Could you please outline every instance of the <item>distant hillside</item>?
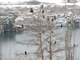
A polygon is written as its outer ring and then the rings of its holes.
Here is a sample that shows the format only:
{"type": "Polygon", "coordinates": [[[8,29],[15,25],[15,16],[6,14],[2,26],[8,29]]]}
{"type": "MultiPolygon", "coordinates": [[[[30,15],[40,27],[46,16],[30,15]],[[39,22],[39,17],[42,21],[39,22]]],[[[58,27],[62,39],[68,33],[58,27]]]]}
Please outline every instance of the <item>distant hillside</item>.
{"type": "Polygon", "coordinates": [[[34,0],[30,0],[32,1],[27,1],[18,3],[18,5],[37,5],[41,4],[41,2],[34,0]]]}
{"type": "Polygon", "coordinates": [[[20,2],[12,3],[0,3],[0,5],[38,5],[42,3],[36,0],[31,0],[29,1],[20,2]]]}
{"type": "Polygon", "coordinates": [[[38,1],[34,1],[36,0],[32,1],[28,1],[27,4],[37,5],[41,3],[38,1]]]}

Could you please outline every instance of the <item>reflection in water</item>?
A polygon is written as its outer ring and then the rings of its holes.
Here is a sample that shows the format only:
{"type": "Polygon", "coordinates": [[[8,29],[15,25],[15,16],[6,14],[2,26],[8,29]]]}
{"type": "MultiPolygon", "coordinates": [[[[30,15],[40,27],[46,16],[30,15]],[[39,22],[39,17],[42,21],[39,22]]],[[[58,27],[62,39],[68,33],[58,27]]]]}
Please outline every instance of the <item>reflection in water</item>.
{"type": "Polygon", "coordinates": [[[15,40],[16,35],[19,34],[23,34],[21,33],[11,32],[7,32],[5,33],[0,35],[0,41],[4,42],[11,41],[15,40]]]}
{"type": "Polygon", "coordinates": [[[5,33],[0,35],[0,60],[5,60],[3,58],[3,54],[5,53],[5,56],[6,54],[5,52],[6,52],[7,52],[8,48],[3,48],[5,47],[3,46],[7,47],[6,46],[9,42],[11,46],[12,42],[13,44],[16,39],[15,38],[17,37],[15,36],[23,33],[17,33],[11,32],[7,32],[5,33]],[[4,50],[6,50],[6,51],[4,52],[4,50]]]}
{"type": "Polygon", "coordinates": [[[5,41],[10,40],[10,41],[14,39],[16,35],[15,33],[5,33],[4,35],[3,33],[0,37],[3,41],[5,41]]]}

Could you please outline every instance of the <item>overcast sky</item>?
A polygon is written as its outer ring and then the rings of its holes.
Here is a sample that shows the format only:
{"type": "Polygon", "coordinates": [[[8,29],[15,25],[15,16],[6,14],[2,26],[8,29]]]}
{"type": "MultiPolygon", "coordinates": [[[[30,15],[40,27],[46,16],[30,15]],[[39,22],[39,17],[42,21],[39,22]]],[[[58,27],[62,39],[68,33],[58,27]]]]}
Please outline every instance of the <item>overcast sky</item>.
{"type": "MultiPolygon", "coordinates": [[[[37,0],[41,2],[45,2],[56,3],[62,5],[63,5],[62,2],[64,0],[37,0]]],[[[8,3],[9,2],[14,3],[19,1],[23,2],[21,1],[31,1],[29,0],[0,0],[0,2],[4,2],[8,3]]],[[[79,5],[80,5],[80,1],[80,0],[76,0],[79,1],[79,3],[76,4],[79,5]]]]}
{"type": "MultiPolygon", "coordinates": [[[[59,3],[63,0],[39,0],[37,1],[46,2],[52,2],[59,3]]],[[[24,1],[30,1],[28,0],[0,0],[0,2],[13,2],[24,1]]]]}

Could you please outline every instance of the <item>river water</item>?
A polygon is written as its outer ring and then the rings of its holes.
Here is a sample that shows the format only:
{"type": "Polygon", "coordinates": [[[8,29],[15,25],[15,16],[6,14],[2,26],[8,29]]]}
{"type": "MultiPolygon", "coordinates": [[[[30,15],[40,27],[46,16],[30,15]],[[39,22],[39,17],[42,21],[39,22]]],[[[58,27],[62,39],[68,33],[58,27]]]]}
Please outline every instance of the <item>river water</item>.
{"type": "MultiPolygon", "coordinates": [[[[1,35],[0,36],[0,51],[2,59],[3,60],[10,60],[14,58],[17,51],[17,53],[18,53],[22,52],[20,53],[24,53],[24,51],[32,52],[36,50],[30,47],[25,46],[27,45],[17,44],[16,41],[18,40],[22,41],[23,40],[29,40],[33,38],[31,36],[30,38],[31,32],[23,32],[21,33],[8,33],[1,35]]],[[[79,46],[75,48],[75,60],[80,60],[80,56],[79,58],[80,54],[80,29],[75,30],[72,32],[75,32],[75,43],[79,46]]],[[[62,28],[60,29],[64,31],[64,29],[62,28]]],[[[73,35],[74,37],[74,34],[73,35]]],[[[1,59],[0,58],[0,60],[1,60],[1,59]]]]}

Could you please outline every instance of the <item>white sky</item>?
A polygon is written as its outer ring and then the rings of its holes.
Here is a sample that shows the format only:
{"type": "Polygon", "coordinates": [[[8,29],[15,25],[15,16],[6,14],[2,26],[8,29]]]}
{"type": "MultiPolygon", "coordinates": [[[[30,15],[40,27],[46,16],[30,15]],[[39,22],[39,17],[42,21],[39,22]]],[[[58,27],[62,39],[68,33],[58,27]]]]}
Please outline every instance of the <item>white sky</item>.
{"type": "MultiPolygon", "coordinates": [[[[39,0],[37,1],[46,2],[52,2],[59,3],[63,0],[39,0]]],[[[24,1],[30,1],[28,0],[0,0],[0,2],[13,2],[24,1]]]]}
{"type": "MultiPolygon", "coordinates": [[[[60,5],[64,5],[65,4],[61,2],[64,0],[39,0],[37,1],[44,2],[56,3],[60,5]]],[[[29,0],[0,0],[0,2],[7,2],[5,3],[10,2],[12,3],[13,1],[14,3],[20,1],[31,1],[29,0]]],[[[79,3],[76,4],[80,6],[80,1],[80,0],[76,0],[79,1],[79,3]]]]}

